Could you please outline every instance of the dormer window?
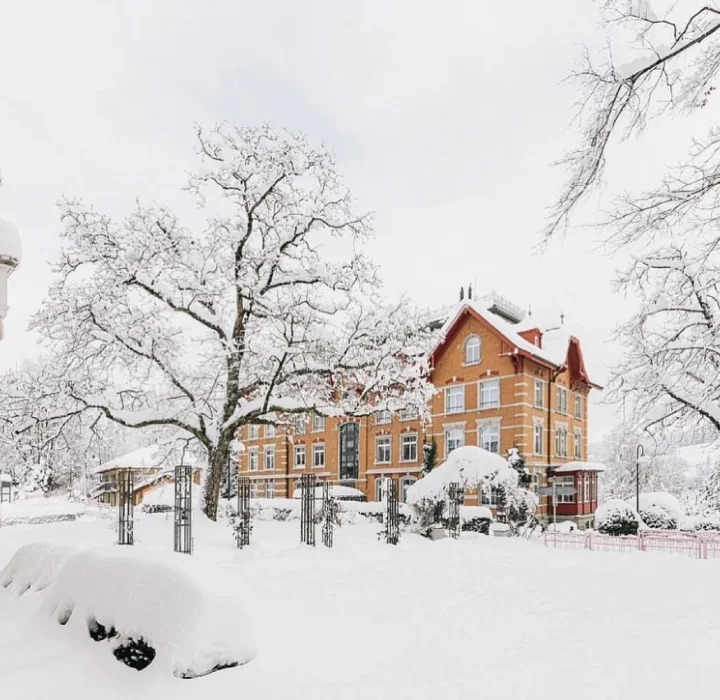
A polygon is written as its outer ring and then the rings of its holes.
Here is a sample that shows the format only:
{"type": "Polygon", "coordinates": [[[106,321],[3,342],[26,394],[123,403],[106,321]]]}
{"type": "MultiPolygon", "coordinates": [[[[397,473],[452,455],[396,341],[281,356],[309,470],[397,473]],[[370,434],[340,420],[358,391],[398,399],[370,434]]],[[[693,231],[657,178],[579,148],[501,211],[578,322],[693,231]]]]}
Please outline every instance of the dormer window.
{"type": "Polygon", "coordinates": [[[465,364],[476,364],[480,362],[481,356],[481,342],[479,337],[475,335],[471,335],[465,342],[465,364]]]}

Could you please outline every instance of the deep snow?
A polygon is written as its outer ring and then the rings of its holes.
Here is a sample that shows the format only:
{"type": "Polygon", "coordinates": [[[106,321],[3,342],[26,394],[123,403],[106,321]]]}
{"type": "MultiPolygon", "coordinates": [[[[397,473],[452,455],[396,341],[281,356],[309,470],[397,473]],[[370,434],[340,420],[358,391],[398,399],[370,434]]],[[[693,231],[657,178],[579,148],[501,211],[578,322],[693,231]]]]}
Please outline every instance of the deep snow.
{"type": "MultiPolygon", "coordinates": [[[[661,700],[694,694],[709,695],[716,686],[715,660],[720,649],[720,609],[714,604],[720,563],[647,554],[643,556],[545,548],[540,543],[463,533],[461,539],[432,542],[406,534],[396,548],[377,541],[378,524],[347,525],[336,532],[334,549],[301,547],[298,522],[255,521],[254,544],[241,552],[234,548],[229,527],[196,518],[194,562],[211,574],[215,570],[233,578],[236,592],[250,616],[259,655],[247,665],[192,680],[178,680],[152,667],[139,673],[118,663],[102,646],[37,614],[41,593],[29,592],[18,600],[13,592],[0,589],[0,677],[4,694],[16,700],[52,697],[93,698],[219,697],[344,699],[349,698],[435,699],[440,698],[625,698],[661,700]]],[[[21,544],[42,538],[85,547],[107,544],[114,540],[113,521],[84,517],[75,522],[0,528],[0,567],[21,544]]],[[[172,519],[161,514],[137,516],[136,547],[168,551],[172,545],[172,519]]]]}

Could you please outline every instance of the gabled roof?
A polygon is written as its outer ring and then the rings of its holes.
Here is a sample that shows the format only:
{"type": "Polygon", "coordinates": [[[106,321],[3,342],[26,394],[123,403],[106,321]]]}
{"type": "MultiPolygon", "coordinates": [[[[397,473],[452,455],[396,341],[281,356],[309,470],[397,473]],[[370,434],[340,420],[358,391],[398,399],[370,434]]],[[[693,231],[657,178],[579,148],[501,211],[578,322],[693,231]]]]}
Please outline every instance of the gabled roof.
{"type": "Polygon", "coordinates": [[[122,455],[96,467],[92,472],[100,473],[117,469],[131,469],[172,468],[177,464],[181,464],[180,459],[184,458],[184,463],[195,467],[199,466],[196,459],[189,451],[183,456],[182,451],[176,444],[154,444],[137,449],[129,453],[122,455]]]}
{"type": "Polygon", "coordinates": [[[482,322],[497,336],[511,347],[517,354],[531,359],[552,369],[562,369],[566,367],[582,381],[595,388],[603,388],[590,381],[585,368],[579,341],[562,328],[553,329],[542,333],[542,347],[538,347],[520,335],[520,331],[528,330],[532,326],[525,322],[521,324],[513,324],[490,311],[485,304],[477,300],[465,300],[450,310],[445,322],[439,332],[439,339],[431,353],[431,361],[433,361],[459,329],[464,319],[470,316],[482,322]]]}

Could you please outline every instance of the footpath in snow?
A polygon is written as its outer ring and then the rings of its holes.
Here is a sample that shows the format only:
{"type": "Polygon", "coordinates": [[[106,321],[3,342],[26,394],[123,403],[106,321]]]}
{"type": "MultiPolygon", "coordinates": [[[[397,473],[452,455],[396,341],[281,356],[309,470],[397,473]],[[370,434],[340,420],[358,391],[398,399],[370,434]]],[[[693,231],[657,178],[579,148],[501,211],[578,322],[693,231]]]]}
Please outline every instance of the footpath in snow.
{"type": "MultiPolygon", "coordinates": [[[[4,696],[18,700],[54,697],[93,698],[217,697],[344,699],[528,698],[626,698],[655,700],[713,693],[716,683],[715,663],[720,649],[720,610],[715,602],[720,563],[649,554],[645,556],[549,549],[537,543],[463,533],[461,539],[433,542],[406,534],[397,547],[377,542],[378,524],[347,525],[336,532],[334,549],[301,547],[298,522],[256,521],[252,545],[246,550],[235,549],[229,527],[196,518],[196,554],[186,562],[232,582],[232,591],[247,612],[258,654],[249,664],[184,681],[153,665],[141,672],[122,665],[86,635],[77,635],[41,613],[42,593],[30,591],[18,599],[12,590],[0,589],[0,676],[4,696]]],[[[111,521],[84,517],[75,522],[0,528],[0,567],[4,566],[20,545],[41,539],[83,548],[108,545],[115,539],[111,521]]],[[[172,517],[141,515],[136,522],[137,550],[169,550],[172,545],[172,517]]],[[[155,581],[149,599],[161,597],[167,582],[155,581]]]]}

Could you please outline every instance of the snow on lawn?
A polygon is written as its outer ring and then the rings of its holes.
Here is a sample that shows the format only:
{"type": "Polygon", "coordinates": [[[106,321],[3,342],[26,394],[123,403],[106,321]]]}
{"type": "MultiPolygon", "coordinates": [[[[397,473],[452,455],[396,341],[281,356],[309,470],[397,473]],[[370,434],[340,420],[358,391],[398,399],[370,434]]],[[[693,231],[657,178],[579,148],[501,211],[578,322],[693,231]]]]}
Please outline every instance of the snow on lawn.
{"type": "MultiPolygon", "coordinates": [[[[139,672],[120,664],[97,643],[72,636],[71,631],[39,614],[43,592],[22,595],[0,589],[0,677],[4,694],[15,700],[66,697],[75,699],[172,697],[181,700],[200,697],[297,698],[463,699],[592,698],[660,699],[712,693],[716,686],[715,660],[720,649],[720,609],[715,602],[720,563],[648,554],[642,557],[577,550],[550,549],[533,542],[463,533],[461,539],[434,542],[406,534],[396,548],[377,541],[378,524],[347,525],[336,532],[334,549],[301,547],[298,522],[255,521],[252,546],[241,551],[233,547],[229,527],[195,518],[195,554],[191,559],[211,577],[215,571],[230,576],[251,620],[259,656],[246,665],[191,680],[176,679],[151,666],[139,672]]],[[[0,568],[19,546],[39,538],[85,548],[113,541],[111,522],[83,517],[75,522],[0,529],[0,568]]],[[[137,549],[171,549],[172,518],[143,515],[136,522],[137,549]]]]}
{"type": "Polygon", "coordinates": [[[87,510],[85,504],[78,502],[70,501],[66,498],[56,497],[47,498],[37,497],[0,504],[0,527],[4,521],[29,520],[63,516],[76,516],[82,514],[87,510]]]}

